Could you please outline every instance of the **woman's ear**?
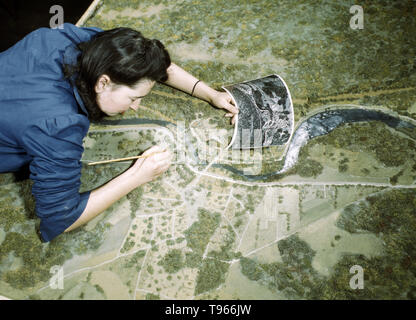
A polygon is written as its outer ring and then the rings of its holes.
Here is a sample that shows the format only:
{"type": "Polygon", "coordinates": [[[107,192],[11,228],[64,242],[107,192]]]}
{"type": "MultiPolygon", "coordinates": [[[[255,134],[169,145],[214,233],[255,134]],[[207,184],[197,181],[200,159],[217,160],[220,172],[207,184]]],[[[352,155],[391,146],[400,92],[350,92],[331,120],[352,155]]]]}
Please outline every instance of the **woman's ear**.
{"type": "Polygon", "coordinates": [[[100,76],[96,83],[95,87],[95,91],[96,93],[100,93],[110,88],[111,80],[109,76],[105,74],[104,74],[100,76]]]}

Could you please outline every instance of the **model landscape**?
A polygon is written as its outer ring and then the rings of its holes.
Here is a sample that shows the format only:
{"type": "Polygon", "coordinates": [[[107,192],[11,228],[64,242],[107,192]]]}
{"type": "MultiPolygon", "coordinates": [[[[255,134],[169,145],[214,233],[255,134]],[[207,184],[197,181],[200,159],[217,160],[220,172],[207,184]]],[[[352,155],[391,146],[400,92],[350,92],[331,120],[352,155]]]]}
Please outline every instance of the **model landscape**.
{"type": "Polygon", "coordinates": [[[105,1],[85,25],[107,29],[124,26],[140,30],[146,37],[161,39],[175,63],[215,88],[278,73],[289,87],[294,104],[295,130],[314,115],[335,110],[367,110],[380,111],[409,126],[396,126],[377,120],[341,123],[334,129],[312,138],[300,147],[296,162],[281,173],[290,146],[273,146],[258,150],[225,150],[234,131],[223,111],[177,90],[158,84],[142,102],[142,109],[92,124],[84,142],[82,191],[98,187],[128,168],[132,162],[88,166],[88,162],[137,155],[155,144],[166,145],[175,155],[174,163],[164,176],[135,190],[85,226],[45,244],[38,240],[30,180],[21,180],[13,174],[0,174],[0,295],[14,299],[416,299],[416,75],[415,52],[416,6],[414,1],[393,2],[363,1],[364,29],[351,29],[350,24],[352,3],[289,1],[228,2],[220,1],[105,1]],[[364,289],[352,289],[350,268],[359,265],[364,271],[364,289]],[[50,283],[54,266],[63,267],[63,288],[54,288],[50,283]]]}

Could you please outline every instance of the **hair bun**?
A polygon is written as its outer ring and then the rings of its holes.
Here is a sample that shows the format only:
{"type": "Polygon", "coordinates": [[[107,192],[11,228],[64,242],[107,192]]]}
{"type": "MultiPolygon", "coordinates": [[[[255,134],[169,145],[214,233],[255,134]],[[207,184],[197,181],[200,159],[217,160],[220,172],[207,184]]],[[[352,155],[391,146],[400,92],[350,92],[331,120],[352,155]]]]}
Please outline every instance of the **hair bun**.
{"type": "Polygon", "coordinates": [[[145,38],[144,45],[146,51],[152,48],[153,46],[154,48],[154,43],[153,39],[149,39],[145,38]]]}

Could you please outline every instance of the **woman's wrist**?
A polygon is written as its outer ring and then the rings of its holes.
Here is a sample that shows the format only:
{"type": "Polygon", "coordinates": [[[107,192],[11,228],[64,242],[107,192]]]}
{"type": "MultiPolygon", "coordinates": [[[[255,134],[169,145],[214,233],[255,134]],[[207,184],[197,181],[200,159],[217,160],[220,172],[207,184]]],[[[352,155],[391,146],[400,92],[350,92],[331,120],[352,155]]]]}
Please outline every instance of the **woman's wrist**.
{"type": "Polygon", "coordinates": [[[193,94],[191,93],[192,96],[199,98],[208,102],[208,103],[212,103],[214,97],[217,93],[217,91],[213,89],[203,82],[204,81],[199,80],[197,81],[200,81],[195,83],[196,85],[193,91],[193,94]]]}
{"type": "Polygon", "coordinates": [[[164,83],[170,86],[183,91],[191,95],[207,102],[212,103],[214,97],[217,93],[217,91],[213,89],[206,84],[201,80],[193,76],[186,71],[181,68],[174,63],[172,63],[167,70],[168,75],[168,79],[164,83]]]}
{"type": "Polygon", "coordinates": [[[122,174],[123,178],[123,180],[125,180],[127,184],[132,186],[132,190],[142,185],[148,181],[144,181],[143,177],[143,173],[141,169],[134,166],[133,166],[122,174]]]}

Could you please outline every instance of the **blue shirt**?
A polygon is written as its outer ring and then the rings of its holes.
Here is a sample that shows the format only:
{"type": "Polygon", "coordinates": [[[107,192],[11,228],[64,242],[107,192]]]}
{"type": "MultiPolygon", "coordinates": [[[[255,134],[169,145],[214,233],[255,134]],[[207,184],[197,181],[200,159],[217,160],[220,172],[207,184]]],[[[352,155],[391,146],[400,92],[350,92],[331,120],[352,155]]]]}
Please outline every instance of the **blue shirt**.
{"type": "Polygon", "coordinates": [[[6,51],[0,53],[0,172],[10,172],[19,170],[22,166],[29,165],[30,177],[33,181],[32,192],[36,201],[36,214],[41,220],[39,232],[44,241],[49,241],[60,234],[77,220],[86,207],[91,192],[79,193],[81,170],[82,166],[80,161],[83,151],[83,140],[89,128],[88,114],[75,86],[63,76],[63,63],[75,63],[80,52],[76,48],[77,43],[87,41],[102,29],[96,28],[80,28],[66,22],[63,29],[40,28],[32,32],[6,51]]]}

